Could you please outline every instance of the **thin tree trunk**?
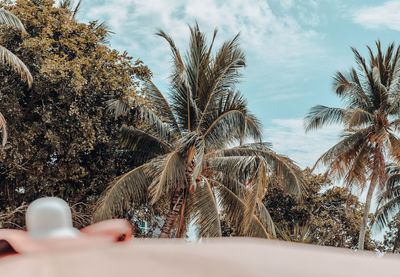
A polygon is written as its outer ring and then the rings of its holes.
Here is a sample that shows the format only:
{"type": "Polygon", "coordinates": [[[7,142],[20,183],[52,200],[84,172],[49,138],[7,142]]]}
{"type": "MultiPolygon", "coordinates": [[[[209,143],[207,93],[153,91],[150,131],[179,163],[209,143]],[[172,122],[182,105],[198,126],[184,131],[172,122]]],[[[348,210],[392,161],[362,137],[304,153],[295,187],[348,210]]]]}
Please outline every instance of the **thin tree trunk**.
{"type": "Polygon", "coordinates": [[[372,197],[376,186],[376,182],[375,178],[372,178],[368,191],[365,205],[364,210],[361,227],[360,229],[358,247],[359,250],[364,250],[364,246],[366,229],[367,224],[368,220],[368,216],[370,208],[372,197]]]}
{"type": "Polygon", "coordinates": [[[165,221],[160,234],[160,238],[170,238],[172,229],[176,220],[178,217],[180,213],[184,200],[184,188],[178,188],[174,191],[171,202],[171,207],[165,221]]]}

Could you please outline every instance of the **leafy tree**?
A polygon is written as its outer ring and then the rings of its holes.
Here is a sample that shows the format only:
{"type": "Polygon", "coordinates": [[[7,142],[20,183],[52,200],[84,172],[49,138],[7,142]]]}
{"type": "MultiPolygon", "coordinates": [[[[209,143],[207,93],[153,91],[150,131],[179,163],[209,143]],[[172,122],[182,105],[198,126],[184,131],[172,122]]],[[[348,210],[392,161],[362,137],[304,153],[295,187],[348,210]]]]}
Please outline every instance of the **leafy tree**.
{"type": "MultiPolygon", "coordinates": [[[[31,74],[25,64],[14,54],[6,48],[0,45],[0,60],[1,64],[5,64],[11,67],[15,72],[19,74],[22,80],[26,81],[30,88],[33,80],[31,74]]],[[[22,33],[26,33],[25,29],[19,18],[10,12],[0,7],[0,25],[2,25],[16,29],[22,32],[22,33]]],[[[7,137],[7,132],[6,121],[2,113],[0,111],[0,129],[2,132],[2,146],[6,145],[7,137]]]]}
{"type": "MultiPolygon", "coordinates": [[[[191,221],[198,225],[200,236],[221,236],[220,212],[237,226],[238,232],[243,235],[266,237],[275,232],[268,213],[261,201],[267,179],[276,174],[285,188],[297,194],[301,194],[302,178],[300,170],[288,158],[278,155],[271,150],[269,144],[261,142],[261,127],[259,121],[248,110],[245,98],[234,88],[241,76],[240,71],[245,65],[245,57],[238,45],[238,36],[225,43],[213,54],[213,46],[217,32],[215,31],[210,45],[207,44],[205,36],[196,25],[190,28],[190,43],[187,55],[183,58],[170,37],[161,30],[157,33],[170,44],[173,58],[170,101],[164,96],[152,82],[148,79],[146,96],[157,111],[156,113],[141,105],[134,106],[136,117],[142,123],[139,127],[123,126],[122,131],[124,145],[137,152],[137,157],[147,157],[151,160],[126,173],[111,184],[100,203],[94,219],[99,220],[112,217],[121,213],[130,207],[132,201],[136,204],[149,202],[156,205],[162,199],[170,199],[170,207],[161,231],[161,237],[170,237],[175,228],[176,237],[181,237],[187,225],[191,221]],[[242,144],[247,139],[255,139],[256,143],[242,144]],[[225,147],[239,141],[239,146],[231,148],[225,147]]],[[[110,105],[116,115],[124,114],[130,107],[122,98],[116,98],[110,105]]]]}
{"type": "Polygon", "coordinates": [[[372,196],[377,186],[383,191],[387,178],[385,167],[385,154],[398,161],[400,160],[400,142],[394,131],[399,127],[400,93],[399,87],[400,83],[400,48],[391,43],[384,54],[382,51],[381,44],[378,40],[376,44],[377,49],[376,54],[368,47],[370,58],[369,65],[356,49],[352,48],[358,68],[352,68],[348,74],[338,72],[334,79],[334,89],[337,95],[345,104],[345,108],[335,108],[318,105],[312,108],[305,118],[305,127],[307,131],[320,128],[331,123],[341,123],[344,127],[344,132],[342,136],[342,140],[321,156],[317,162],[326,165],[328,175],[344,181],[347,186],[358,186],[362,189],[368,189],[359,239],[359,249],[364,249],[365,235],[372,196]]]}
{"type": "Polygon", "coordinates": [[[7,118],[13,118],[7,123],[10,132],[9,141],[5,147],[0,149],[0,213],[12,215],[2,227],[22,226],[24,226],[22,214],[18,208],[41,196],[58,196],[70,202],[80,226],[88,223],[95,202],[108,183],[128,169],[137,166],[128,151],[122,151],[119,146],[119,131],[114,127],[125,119],[115,120],[113,115],[107,112],[107,101],[122,94],[131,101],[141,101],[142,90],[138,78],[150,77],[150,70],[139,61],[134,61],[124,53],[120,53],[106,45],[108,32],[104,25],[96,21],[86,24],[77,22],[74,16],[76,10],[67,5],[56,6],[52,0],[19,0],[14,4],[1,4],[20,18],[26,29],[25,35],[4,28],[0,30],[0,44],[14,52],[29,66],[35,82],[30,91],[20,80],[19,76],[10,75],[8,67],[0,67],[0,77],[3,82],[1,93],[0,109],[7,118]]]}
{"type": "MultiPolygon", "coordinates": [[[[263,200],[263,203],[270,212],[273,221],[276,225],[278,239],[330,246],[352,248],[356,248],[359,234],[363,211],[363,207],[356,196],[352,195],[347,188],[337,187],[332,186],[331,182],[325,176],[312,174],[308,169],[304,171],[306,187],[305,196],[301,199],[296,198],[282,190],[282,188],[273,183],[269,185],[263,200]]],[[[374,249],[374,243],[370,237],[370,232],[367,230],[366,249],[374,249]]]]}

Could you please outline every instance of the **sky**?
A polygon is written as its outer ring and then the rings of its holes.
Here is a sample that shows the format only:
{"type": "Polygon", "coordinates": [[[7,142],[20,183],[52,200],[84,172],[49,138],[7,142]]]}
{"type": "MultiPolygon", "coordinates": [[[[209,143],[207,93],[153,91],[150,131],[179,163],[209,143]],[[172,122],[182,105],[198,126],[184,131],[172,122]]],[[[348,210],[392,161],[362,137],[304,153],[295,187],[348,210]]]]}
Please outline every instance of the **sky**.
{"type": "Polygon", "coordinates": [[[265,140],[273,143],[274,149],[278,153],[288,155],[302,167],[312,167],[319,156],[339,141],[340,126],[333,126],[305,134],[303,126],[303,118],[313,105],[341,106],[332,88],[332,78],[336,71],[346,72],[355,64],[350,46],[357,48],[363,55],[367,54],[366,45],[374,46],[375,40],[380,39],[385,47],[392,41],[399,42],[400,20],[400,1],[344,0],[232,0],[226,1],[214,0],[91,0],[83,1],[79,16],[80,20],[86,22],[94,20],[105,21],[114,33],[111,37],[111,47],[121,51],[126,51],[135,59],[141,59],[152,71],[155,83],[163,92],[167,93],[169,71],[171,67],[171,57],[167,43],[154,33],[160,28],[172,36],[181,52],[186,52],[189,34],[188,26],[197,21],[201,30],[211,36],[214,28],[218,28],[217,46],[240,32],[240,44],[247,56],[247,66],[243,72],[244,76],[238,88],[248,100],[251,111],[257,115],[263,123],[265,140]]]}

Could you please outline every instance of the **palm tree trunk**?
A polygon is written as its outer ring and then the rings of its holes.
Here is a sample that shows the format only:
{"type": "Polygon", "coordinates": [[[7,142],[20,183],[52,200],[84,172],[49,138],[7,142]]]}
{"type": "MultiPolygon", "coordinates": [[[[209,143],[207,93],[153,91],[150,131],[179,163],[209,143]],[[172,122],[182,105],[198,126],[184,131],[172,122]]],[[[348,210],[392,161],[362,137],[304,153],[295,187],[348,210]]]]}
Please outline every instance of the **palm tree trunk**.
{"type": "Polygon", "coordinates": [[[181,238],[184,229],[185,219],[184,215],[185,211],[185,207],[186,203],[187,194],[188,193],[184,192],[184,197],[183,202],[180,213],[179,222],[178,228],[176,232],[176,238],[181,238]]]}
{"type": "MultiPolygon", "coordinates": [[[[186,190],[185,187],[179,187],[175,189],[175,190],[172,196],[171,207],[164,224],[161,230],[160,238],[170,238],[173,227],[175,222],[179,216],[181,211],[180,222],[176,235],[176,237],[181,237],[183,228],[184,220],[184,210],[182,209],[185,205],[187,188],[186,190]]],[[[194,170],[195,164],[194,158],[195,148],[193,145],[189,150],[187,154],[187,167],[185,173],[186,181],[186,185],[190,191],[192,180],[192,175],[194,170]]]]}
{"type": "Polygon", "coordinates": [[[174,192],[172,196],[171,205],[171,207],[165,221],[160,234],[160,238],[170,238],[172,229],[176,220],[178,217],[180,213],[182,206],[184,202],[184,188],[177,188],[174,192]]]}
{"type": "Polygon", "coordinates": [[[365,205],[364,210],[361,227],[360,229],[358,247],[359,250],[364,250],[364,246],[366,229],[367,224],[368,220],[368,216],[370,208],[372,198],[376,185],[376,178],[372,178],[368,191],[365,205]]]}

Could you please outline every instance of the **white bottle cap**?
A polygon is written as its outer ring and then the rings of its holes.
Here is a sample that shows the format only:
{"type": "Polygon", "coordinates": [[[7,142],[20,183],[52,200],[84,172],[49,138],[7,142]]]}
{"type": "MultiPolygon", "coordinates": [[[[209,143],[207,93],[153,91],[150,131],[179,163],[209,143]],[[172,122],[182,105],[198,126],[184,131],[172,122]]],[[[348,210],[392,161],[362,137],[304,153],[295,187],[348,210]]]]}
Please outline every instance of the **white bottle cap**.
{"type": "Polygon", "coordinates": [[[26,213],[26,224],[29,235],[35,238],[47,238],[74,237],[79,236],[80,232],[72,226],[72,219],[70,207],[64,200],[54,197],[45,197],[33,201],[29,206],[26,213]]]}

